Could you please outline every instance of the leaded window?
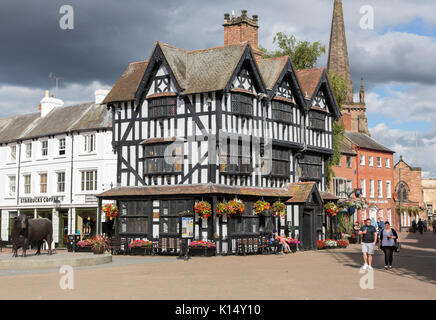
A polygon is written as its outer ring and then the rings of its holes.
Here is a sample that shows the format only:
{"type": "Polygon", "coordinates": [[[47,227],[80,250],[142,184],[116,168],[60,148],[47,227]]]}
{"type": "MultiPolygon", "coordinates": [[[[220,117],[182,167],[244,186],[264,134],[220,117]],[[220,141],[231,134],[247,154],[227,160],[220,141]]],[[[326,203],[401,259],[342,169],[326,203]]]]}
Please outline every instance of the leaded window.
{"type": "Polygon", "coordinates": [[[253,99],[250,95],[239,93],[233,93],[231,94],[232,100],[232,112],[239,115],[248,116],[252,116],[253,114],[253,99]]]}
{"type": "Polygon", "coordinates": [[[321,112],[311,111],[309,114],[309,124],[310,128],[317,130],[325,130],[325,121],[326,115],[321,112]]]}
{"type": "Polygon", "coordinates": [[[272,116],[273,120],[280,122],[292,123],[293,121],[292,105],[286,102],[273,100],[272,103],[272,116]]]}
{"type": "Polygon", "coordinates": [[[251,151],[251,146],[249,140],[243,144],[241,140],[228,139],[228,140],[221,143],[220,150],[220,169],[221,173],[231,174],[246,175],[250,175],[253,169],[251,151]]]}
{"type": "Polygon", "coordinates": [[[189,212],[193,213],[193,205],[192,200],[176,199],[178,200],[163,200],[160,202],[159,221],[159,234],[162,236],[178,236],[180,233],[180,215],[184,213],[189,212]]]}
{"type": "Polygon", "coordinates": [[[178,174],[182,173],[183,153],[183,144],[174,142],[175,143],[153,144],[149,144],[144,146],[144,171],[146,175],[159,174],[178,174]]]}
{"type": "Polygon", "coordinates": [[[124,234],[142,236],[146,237],[152,233],[152,201],[121,201],[119,208],[120,233],[124,234]]]}
{"type": "Polygon", "coordinates": [[[322,178],[322,157],[314,155],[305,155],[304,158],[299,161],[301,169],[301,180],[306,181],[321,180],[322,178]]]}
{"type": "Polygon", "coordinates": [[[172,117],[176,115],[176,97],[175,96],[171,97],[165,97],[155,98],[149,101],[149,117],[152,118],[167,118],[172,117]]]}
{"type": "Polygon", "coordinates": [[[272,152],[272,162],[271,175],[274,176],[286,177],[289,176],[290,172],[290,159],[289,150],[280,148],[273,147],[272,152]]]}

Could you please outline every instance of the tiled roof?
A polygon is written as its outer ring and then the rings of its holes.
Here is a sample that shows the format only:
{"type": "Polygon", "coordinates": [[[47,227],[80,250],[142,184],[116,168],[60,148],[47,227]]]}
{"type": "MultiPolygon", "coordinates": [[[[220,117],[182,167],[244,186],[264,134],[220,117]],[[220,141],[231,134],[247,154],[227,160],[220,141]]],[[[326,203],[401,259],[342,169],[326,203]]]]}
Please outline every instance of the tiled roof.
{"type": "Polygon", "coordinates": [[[134,62],[129,64],[127,68],[112,88],[108,95],[104,98],[104,103],[124,101],[134,100],[135,98],[136,91],[143,76],[148,63],[147,61],[142,61],[140,62],[134,62]]]}
{"type": "Polygon", "coordinates": [[[95,129],[107,129],[112,127],[112,118],[111,114],[107,109],[106,105],[89,103],[71,106],[55,108],[43,118],[40,117],[40,112],[14,116],[0,120],[0,142],[2,143],[33,138],[43,136],[58,134],[73,131],[81,131],[95,129]]]}
{"type": "Polygon", "coordinates": [[[343,139],[339,144],[340,153],[342,154],[356,156],[357,154],[357,153],[353,148],[353,146],[351,142],[347,139],[343,139]]]}
{"type": "Polygon", "coordinates": [[[291,198],[286,202],[293,203],[305,203],[310,195],[313,189],[316,184],[313,182],[302,182],[300,183],[293,183],[284,188],[271,188],[249,187],[239,187],[214,184],[173,185],[165,186],[126,187],[119,187],[108,190],[97,196],[107,198],[131,196],[148,196],[174,194],[183,194],[187,195],[200,194],[227,194],[243,196],[271,197],[276,198],[291,198]]]}
{"type": "Polygon", "coordinates": [[[311,99],[318,85],[320,80],[323,73],[326,69],[324,67],[320,68],[315,68],[302,70],[298,70],[296,71],[297,77],[300,83],[303,93],[306,98],[306,95],[308,99],[311,99]]]}
{"type": "Polygon", "coordinates": [[[374,139],[363,133],[347,131],[345,133],[345,137],[349,140],[354,144],[362,148],[391,153],[395,153],[395,151],[393,151],[384,146],[376,141],[374,139]]]}
{"type": "Polygon", "coordinates": [[[277,57],[262,59],[257,62],[262,77],[267,89],[271,90],[276,83],[286,63],[290,58],[287,56],[283,56],[281,57],[277,57]]]}
{"type": "Polygon", "coordinates": [[[314,187],[317,189],[316,187],[316,183],[314,182],[300,182],[298,183],[293,183],[288,185],[287,188],[291,193],[291,197],[290,199],[285,202],[287,203],[306,203],[307,199],[308,199],[314,187]]]}

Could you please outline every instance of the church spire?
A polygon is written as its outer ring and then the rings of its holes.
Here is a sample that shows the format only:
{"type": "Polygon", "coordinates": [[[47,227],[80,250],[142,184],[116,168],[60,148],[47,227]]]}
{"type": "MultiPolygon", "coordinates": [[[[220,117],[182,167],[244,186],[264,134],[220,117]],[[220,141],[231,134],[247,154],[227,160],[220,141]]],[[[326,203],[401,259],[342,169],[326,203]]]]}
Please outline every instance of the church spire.
{"type": "Polygon", "coordinates": [[[328,71],[332,70],[343,77],[348,84],[347,103],[353,103],[353,88],[351,79],[350,68],[346,39],[342,0],[334,0],[334,5],[332,23],[330,39],[328,61],[328,71]]]}

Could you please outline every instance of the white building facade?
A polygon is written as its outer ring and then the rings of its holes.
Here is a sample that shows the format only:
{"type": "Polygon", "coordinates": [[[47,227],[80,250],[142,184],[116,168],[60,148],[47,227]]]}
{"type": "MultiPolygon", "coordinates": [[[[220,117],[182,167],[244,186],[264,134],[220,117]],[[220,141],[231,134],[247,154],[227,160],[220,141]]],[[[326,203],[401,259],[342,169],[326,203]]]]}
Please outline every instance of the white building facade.
{"type": "Polygon", "coordinates": [[[32,218],[49,218],[53,224],[53,240],[58,247],[66,244],[68,234],[79,234],[83,237],[91,237],[97,233],[97,199],[94,195],[111,188],[116,182],[116,156],[112,149],[111,115],[96,92],[96,102],[64,107],[61,100],[46,96],[41,102],[40,112],[0,119],[0,182],[1,240],[8,241],[10,237],[13,218],[23,213],[32,218]]]}

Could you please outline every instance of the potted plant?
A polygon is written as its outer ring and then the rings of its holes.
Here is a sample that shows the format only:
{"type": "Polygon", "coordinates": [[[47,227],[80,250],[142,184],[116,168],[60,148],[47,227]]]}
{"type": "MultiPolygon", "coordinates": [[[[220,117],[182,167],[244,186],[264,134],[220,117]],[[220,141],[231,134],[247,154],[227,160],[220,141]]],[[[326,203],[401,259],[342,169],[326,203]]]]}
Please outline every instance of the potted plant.
{"type": "Polygon", "coordinates": [[[102,210],[105,214],[108,219],[109,217],[109,220],[113,220],[118,214],[118,207],[115,205],[109,204],[102,206],[102,210]]]}
{"type": "Polygon", "coordinates": [[[189,245],[189,249],[192,256],[206,256],[211,257],[209,256],[214,256],[216,252],[216,245],[213,241],[209,241],[197,240],[195,241],[191,241],[189,245]]]}
{"type": "Polygon", "coordinates": [[[336,243],[337,243],[337,247],[340,248],[346,248],[349,244],[349,242],[345,240],[337,240],[336,243]]]}
{"type": "Polygon", "coordinates": [[[264,215],[270,212],[271,206],[269,202],[261,200],[259,200],[254,203],[254,208],[256,216],[257,215],[264,215]]]}
{"type": "Polygon", "coordinates": [[[286,240],[286,241],[288,244],[291,250],[291,251],[295,253],[297,250],[297,248],[300,243],[301,242],[293,238],[289,238],[287,239],[286,240]]]}
{"type": "Polygon", "coordinates": [[[317,249],[320,250],[325,249],[326,247],[326,241],[324,240],[317,240],[317,249]]]}
{"type": "Polygon", "coordinates": [[[333,249],[338,247],[337,241],[332,239],[329,239],[325,241],[326,245],[326,248],[329,249],[333,249]]]}
{"type": "Polygon", "coordinates": [[[228,210],[230,215],[234,215],[236,214],[240,215],[244,212],[245,208],[245,206],[242,200],[235,198],[228,203],[229,207],[228,210]]]}
{"type": "Polygon", "coordinates": [[[102,254],[107,250],[110,248],[110,242],[109,238],[105,235],[102,236],[98,235],[92,240],[92,249],[94,254],[102,254]]]}
{"type": "Polygon", "coordinates": [[[283,203],[279,201],[277,201],[273,203],[272,207],[272,211],[274,215],[279,216],[277,215],[282,215],[282,216],[286,215],[286,205],[283,203]]]}
{"type": "Polygon", "coordinates": [[[152,248],[153,244],[152,241],[144,240],[140,239],[142,240],[132,240],[129,244],[128,246],[130,250],[130,254],[133,255],[140,255],[142,256],[146,254],[150,256],[152,252],[152,248]]]}
{"type": "Polygon", "coordinates": [[[77,242],[76,245],[76,251],[79,252],[92,252],[93,242],[93,240],[91,239],[84,239],[82,240],[77,242]]]}
{"type": "Polygon", "coordinates": [[[200,218],[209,218],[212,214],[212,207],[210,203],[206,201],[198,201],[197,203],[196,201],[194,208],[195,212],[199,215],[200,218]]]}

